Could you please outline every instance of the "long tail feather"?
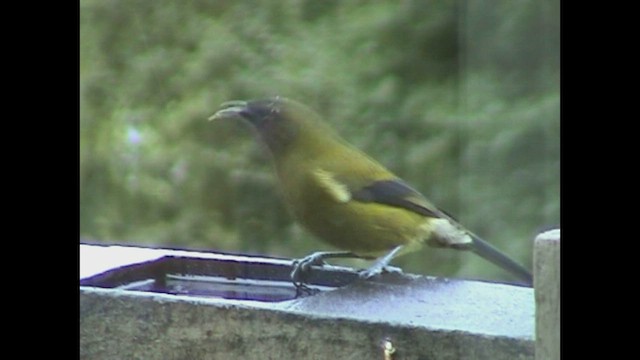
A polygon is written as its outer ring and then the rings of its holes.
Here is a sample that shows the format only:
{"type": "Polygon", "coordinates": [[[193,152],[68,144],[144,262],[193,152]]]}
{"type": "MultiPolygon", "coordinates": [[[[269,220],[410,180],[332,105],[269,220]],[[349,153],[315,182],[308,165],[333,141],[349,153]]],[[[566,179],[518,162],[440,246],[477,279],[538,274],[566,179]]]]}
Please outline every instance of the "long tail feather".
{"type": "Polygon", "coordinates": [[[498,266],[508,271],[521,280],[526,283],[523,285],[532,286],[533,284],[533,278],[531,272],[501,252],[489,243],[474,235],[473,238],[473,243],[469,249],[480,256],[498,266]]]}

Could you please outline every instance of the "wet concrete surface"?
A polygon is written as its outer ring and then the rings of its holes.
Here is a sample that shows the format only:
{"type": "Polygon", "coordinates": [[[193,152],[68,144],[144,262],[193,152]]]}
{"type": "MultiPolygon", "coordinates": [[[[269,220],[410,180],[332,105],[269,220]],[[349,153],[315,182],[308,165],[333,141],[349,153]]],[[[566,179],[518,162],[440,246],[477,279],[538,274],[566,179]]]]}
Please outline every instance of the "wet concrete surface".
{"type": "Polygon", "coordinates": [[[481,334],[528,339],[533,339],[535,315],[533,289],[529,288],[500,284],[390,273],[372,281],[357,281],[345,287],[308,297],[279,303],[275,306],[289,310],[330,317],[342,317],[366,321],[381,321],[399,325],[418,326],[434,329],[462,331],[481,334]]]}
{"type": "MultiPolygon", "coordinates": [[[[183,359],[187,358],[210,359],[232,358],[255,359],[303,358],[312,359],[366,359],[383,358],[383,345],[389,341],[397,350],[395,359],[533,359],[534,345],[534,298],[532,289],[502,284],[448,279],[397,273],[389,273],[369,281],[357,280],[336,288],[329,288],[314,295],[282,301],[270,302],[150,292],[120,288],[80,287],[80,358],[105,359],[116,358],[183,359]]],[[[280,277],[284,278],[288,272],[291,261],[167,250],[118,247],[98,247],[82,245],[81,250],[81,285],[89,277],[109,272],[112,267],[129,267],[156,261],[164,256],[176,256],[255,262],[282,268],[280,277]]]]}

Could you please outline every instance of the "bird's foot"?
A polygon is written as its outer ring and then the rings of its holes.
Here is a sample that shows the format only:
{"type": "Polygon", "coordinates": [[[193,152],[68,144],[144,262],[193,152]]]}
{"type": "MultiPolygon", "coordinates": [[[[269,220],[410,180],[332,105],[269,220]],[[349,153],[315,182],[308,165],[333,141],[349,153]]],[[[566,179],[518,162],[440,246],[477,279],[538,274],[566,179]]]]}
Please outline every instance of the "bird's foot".
{"type": "Polygon", "coordinates": [[[391,272],[402,273],[402,269],[388,265],[392,258],[398,254],[403,247],[402,245],[401,245],[394,248],[388,253],[382,257],[378,258],[374,264],[369,268],[360,272],[359,277],[363,279],[369,279],[380,274],[384,272],[391,272]]]}
{"type": "Polygon", "coordinates": [[[324,259],[331,258],[357,258],[360,256],[348,251],[339,251],[335,252],[317,252],[309,255],[299,260],[295,260],[292,265],[293,269],[291,273],[291,278],[294,285],[300,293],[300,290],[310,289],[305,285],[308,281],[308,277],[311,272],[313,266],[320,266],[325,265],[324,259]]]}
{"type": "Polygon", "coordinates": [[[374,277],[383,273],[401,273],[403,272],[401,268],[396,267],[379,263],[377,263],[367,269],[363,270],[358,274],[361,279],[369,279],[374,277]]]}
{"type": "Polygon", "coordinates": [[[292,264],[293,269],[290,276],[295,287],[299,289],[304,288],[309,289],[306,285],[310,271],[312,266],[321,266],[325,264],[324,259],[324,253],[313,253],[303,258],[298,260],[294,260],[292,264]]]}

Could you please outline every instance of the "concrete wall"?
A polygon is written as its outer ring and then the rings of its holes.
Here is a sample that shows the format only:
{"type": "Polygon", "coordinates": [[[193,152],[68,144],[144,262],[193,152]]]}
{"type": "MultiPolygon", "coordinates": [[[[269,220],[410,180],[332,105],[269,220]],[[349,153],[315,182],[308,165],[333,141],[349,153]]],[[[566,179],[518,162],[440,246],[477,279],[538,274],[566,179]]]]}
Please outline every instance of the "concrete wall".
{"type": "MultiPolygon", "coordinates": [[[[396,351],[390,359],[438,360],[443,359],[534,359],[535,310],[533,289],[508,285],[400,274],[387,274],[380,279],[372,281],[362,281],[311,296],[277,302],[264,302],[165,294],[90,286],[80,286],[80,351],[82,359],[384,359],[384,345],[387,340],[396,351]]],[[[81,254],[93,253],[103,260],[109,248],[81,248],[81,254]]],[[[86,277],[108,269],[107,265],[91,272],[84,272],[86,277]]],[[[151,249],[147,259],[159,256],[151,249]]],[[[84,264],[88,266],[90,256],[85,256],[84,264]]],[[[135,253],[148,253],[137,248],[135,253]]]]}

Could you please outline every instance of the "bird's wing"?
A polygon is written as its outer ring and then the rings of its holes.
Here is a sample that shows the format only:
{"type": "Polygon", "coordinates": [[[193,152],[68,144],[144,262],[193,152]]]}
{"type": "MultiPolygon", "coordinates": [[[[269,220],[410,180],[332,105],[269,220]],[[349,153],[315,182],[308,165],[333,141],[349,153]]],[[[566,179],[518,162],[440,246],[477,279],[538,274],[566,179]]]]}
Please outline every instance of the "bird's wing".
{"type": "Polygon", "coordinates": [[[443,213],[425,199],[425,197],[400,179],[389,179],[376,181],[359,189],[352,191],[352,199],[361,202],[373,202],[403,208],[417,213],[426,216],[438,218],[446,217],[443,213]]]}
{"type": "Polygon", "coordinates": [[[352,197],[352,193],[348,185],[343,182],[339,181],[333,173],[322,169],[318,169],[313,172],[313,178],[317,185],[321,188],[335,201],[341,203],[345,203],[351,201],[352,197]]]}
{"type": "Polygon", "coordinates": [[[326,191],[327,194],[337,202],[344,203],[351,201],[355,201],[367,203],[377,203],[406,209],[425,216],[437,218],[445,218],[450,219],[450,217],[434,206],[421,194],[400,179],[390,179],[374,181],[365,186],[359,186],[329,171],[319,169],[314,172],[314,177],[317,184],[326,191]]]}

